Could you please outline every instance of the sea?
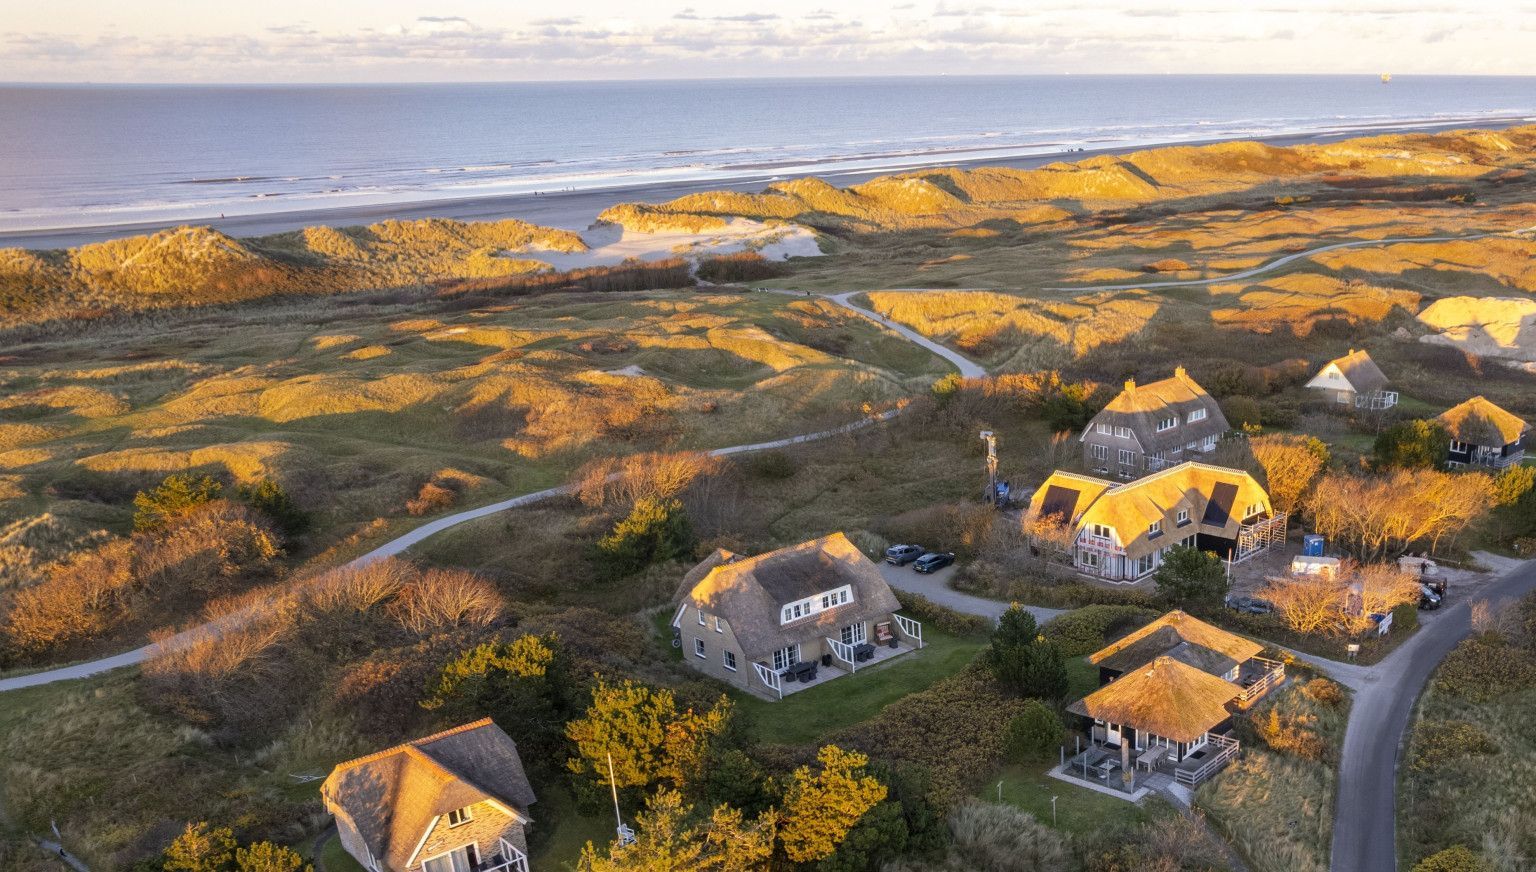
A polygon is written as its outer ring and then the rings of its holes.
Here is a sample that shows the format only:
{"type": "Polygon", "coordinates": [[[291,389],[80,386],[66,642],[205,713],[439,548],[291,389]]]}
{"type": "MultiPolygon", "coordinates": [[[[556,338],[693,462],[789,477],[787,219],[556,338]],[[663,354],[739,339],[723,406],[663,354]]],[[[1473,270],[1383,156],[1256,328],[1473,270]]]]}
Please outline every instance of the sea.
{"type": "Polygon", "coordinates": [[[582,191],[695,181],[746,183],[815,174],[830,179],[882,170],[1210,140],[1520,123],[1536,117],[1536,78],[1374,76],[1063,76],[862,78],[468,84],[291,85],[0,85],[0,231],[183,220],[575,190],[582,191]]]}

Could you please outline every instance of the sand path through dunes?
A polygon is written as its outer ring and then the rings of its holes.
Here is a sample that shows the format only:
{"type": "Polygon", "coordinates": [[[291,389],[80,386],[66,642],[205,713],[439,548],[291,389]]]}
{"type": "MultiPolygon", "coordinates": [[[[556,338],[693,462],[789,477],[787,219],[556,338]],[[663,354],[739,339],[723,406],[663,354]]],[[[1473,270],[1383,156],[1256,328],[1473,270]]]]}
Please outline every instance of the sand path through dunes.
{"type": "Polygon", "coordinates": [[[1536,232],[1536,224],[1524,228],[1467,235],[1426,236],[1414,237],[1395,237],[1367,240],[1356,240],[1326,245],[1283,256],[1254,268],[1210,278],[1114,284],[1043,287],[1047,291],[1100,291],[1141,290],[1169,287],[1204,286],[1247,279],[1272,272],[1294,262],[1312,257],[1318,254],[1343,249],[1409,243],[1464,241],[1496,237],[1515,236],[1536,232]]]}

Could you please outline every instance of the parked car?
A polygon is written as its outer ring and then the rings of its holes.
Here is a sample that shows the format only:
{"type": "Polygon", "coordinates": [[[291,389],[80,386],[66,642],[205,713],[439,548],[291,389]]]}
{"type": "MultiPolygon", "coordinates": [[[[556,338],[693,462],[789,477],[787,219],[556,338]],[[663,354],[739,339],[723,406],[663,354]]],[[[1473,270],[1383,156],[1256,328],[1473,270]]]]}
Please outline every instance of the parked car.
{"type": "Polygon", "coordinates": [[[1443,604],[1443,597],[1427,584],[1420,584],[1421,591],[1418,606],[1420,609],[1431,610],[1437,609],[1443,604]]]}
{"type": "Polygon", "coordinates": [[[925,574],[935,572],[954,563],[955,554],[947,552],[935,552],[924,555],[912,563],[912,568],[917,572],[925,574]]]}
{"type": "Polygon", "coordinates": [[[926,550],[920,546],[907,544],[898,544],[887,548],[885,552],[885,562],[902,567],[926,554],[926,550]]]}
{"type": "Polygon", "coordinates": [[[1227,607],[1236,611],[1251,614],[1271,614],[1274,610],[1273,604],[1263,599],[1249,596],[1229,596],[1224,601],[1227,607]]]}

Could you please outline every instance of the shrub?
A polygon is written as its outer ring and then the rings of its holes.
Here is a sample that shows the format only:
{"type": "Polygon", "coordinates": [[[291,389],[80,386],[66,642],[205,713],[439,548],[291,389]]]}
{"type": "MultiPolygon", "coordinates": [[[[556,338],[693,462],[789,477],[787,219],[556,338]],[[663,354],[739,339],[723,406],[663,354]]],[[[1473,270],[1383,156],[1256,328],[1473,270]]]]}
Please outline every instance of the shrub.
{"type": "Polygon", "coordinates": [[[592,701],[583,716],[566,724],[565,732],[576,751],[566,765],[581,787],[600,789],[607,787],[611,765],[614,780],[620,788],[646,787],[663,781],[678,789],[687,785],[694,779],[712,740],[728,727],[732,706],[723,694],[709,711],[702,713],[680,708],[672,691],[650,687],[627,680],[613,686],[601,680],[591,689],[592,701]]]}
{"type": "Polygon", "coordinates": [[[1248,396],[1232,396],[1223,401],[1221,405],[1224,416],[1234,428],[1241,429],[1246,426],[1256,426],[1262,424],[1262,411],[1259,402],[1248,396]]]}
{"type": "Polygon", "coordinates": [[[783,820],[779,835],[786,855],[792,862],[803,863],[824,859],[832,855],[865,813],[885,799],[888,791],[886,786],[866,772],[868,758],[863,754],[827,744],[818,751],[819,771],[803,765],[794,772],[785,793],[782,810],[783,820]]]}
{"type": "Polygon", "coordinates": [[[978,636],[988,633],[994,625],[992,621],[984,617],[960,612],[937,603],[919,594],[892,588],[892,592],[896,595],[903,612],[922,623],[930,625],[957,636],[978,636]]]}
{"type": "Polygon", "coordinates": [[[1039,823],[1029,814],[1013,807],[969,801],[959,806],[950,816],[950,828],[954,840],[949,863],[943,868],[986,870],[993,872],[1066,872],[1074,867],[1065,836],[1039,823]]]}
{"type": "Polygon", "coordinates": [[[254,484],[241,486],[239,490],[240,498],[253,508],[267,516],[286,537],[295,537],[307,531],[311,522],[309,514],[297,506],[280,484],[268,477],[254,484]]]}
{"type": "Polygon", "coordinates": [[[163,529],[173,522],[188,515],[196,508],[219,498],[223,488],[221,483],[209,476],[194,476],[186,474],[175,474],[168,477],[152,490],[139,492],[133,499],[135,509],[133,522],[135,531],[146,532],[163,529]]]}
{"type": "Polygon", "coordinates": [[[226,872],[233,865],[237,846],[232,830],[226,827],[212,828],[207,822],[196,822],[188,825],[165,851],[164,869],[168,872],[226,872]]]}
{"type": "Polygon", "coordinates": [[[1215,553],[1200,551],[1197,547],[1178,545],[1167,550],[1154,576],[1159,595],[1172,604],[1213,604],[1221,600],[1228,588],[1225,566],[1215,553]]]}
{"type": "Polygon", "coordinates": [[[1043,627],[1043,635],[1058,646],[1063,656],[1069,658],[1090,654],[1114,639],[1148,623],[1158,615],[1154,610],[1139,606],[1098,604],[1080,607],[1053,619],[1043,627]]]}
{"type": "Polygon", "coordinates": [[[630,575],[654,563],[681,557],[689,553],[693,543],[692,529],[681,500],[642,498],[636,502],[629,514],[615,525],[611,533],[599,540],[596,548],[599,569],[610,578],[630,575]]]}
{"type": "Polygon", "coordinates": [[[1491,867],[1464,845],[1455,845],[1423,859],[1413,867],[1413,872],[1491,872],[1491,867]]]}
{"type": "Polygon", "coordinates": [[[1033,699],[1025,701],[1023,710],[1009,722],[1007,737],[1007,755],[1014,763],[1041,760],[1051,757],[1061,743],[1064,731],[1061,720],[1052,709],[1039,700],[1033,699]]]}
{"type": "Polygon", "coordinates": [[[1327,707],[1337,709],[1345,702],[1347,698],[1342,687],[1337,683],[1325,678],[1318,677],[1307,682],[1302,688],[1304,693],[1313,700],[1327,707]]]}
{"type": "Polygon", "coordinates": [[[1402,633],[1410,632],[1418,627],[1419,623],[1418,607],[1416,603],[1402,603],[1393,607],[1391,611],[1393,619],[1392,629],[1402,633]]]}
{"type": "Polygon", "coordinates": [[[1447,657],[1435,674],[1434,690],[1468,701],[1483,703],[1504,695],[1536,686],[1536,665],[1531,654],[1519,648],[1506,644],[1494,637],[1481,636],[1463,640],[1447,657]]]}
{"type": "Polygon", "coordinates": [[[388,611],[408,632],[420,636],[459,626],[482,626],[492,623],[500,617],[503,605],[500,595],[488,582],[467,571],[433,569],[422,573],[412,582],[404,586],[389,605],[388,611]]]}
{"type": "Polygon", "coordinates": [[[262,841],[236,850],[235,859],[236,872],[313,872],[313,867],[291,848],[270,842],[262,841]]]}
{"type": "Polygon", "coordinates": [[[1413,732],[1411,765],[1414,770],[1421,771],[1428,770],[1469,756],[1498,754],[1500,750],[1498,745],[1486,731],[1474,724],[1458,720],[1424,720],[1417,725],[1413,732]]]}
{"type": "Polygon", "coordinates": [[[787,273],[787,267],[783,263],[766,260],[759,252],[746,251],[706,258],[700,261],[695,273],[698,279],[715,284],[754,281],[782,276],[787,273]]]}
{"type": "Polygon", "coordinates": [[[991,643],[982,658],[1002,686],[1021,696],[1042,699],[1058,700],[1065,695],[1069,683],[1062,654],[1054,645],[1040,637],[1033,615],[1014,603],[1001,617],[998,625],[992,634],[991,643]]]}
{"type": "Polygon", "coordinates": [[[1281,702],[1277,700],[1262,713],[1255,712],[1250,717],[1256,737],[1272,750],[1309,760],[1322,760],[1328,753],[1327,742],[1313,729],[1317,719],[1304,713],[1288,713],[1281,715],[1281,702]]]}
{"type": "Polygon", "coordinates": [[[1445,464],[1451,439],[1448,431],[1436,421],[1424,420],[1413,420],[1395,424],[1382,431],[1376,438],[1373,448],[1374,463],[1378,468],[1437,469],[1445,464]]]}
{"type": "Polygon", "coordinates": [[[434,479],[423,484],[415,497],[407,501],[406,508],[411,516],[420,516],[447,509],[453,506],[458,497],[458,490],[434,479]]]}
{"type": "Polygon", "coordinates": [[[886,519],[878,525],[880,533],[891,542],[928,542],[943,550],[952,550],[962,556],[972,556],[987,542],[997,520],[997,511],[984,503],[960,502],[920,508],[886,519]]]}

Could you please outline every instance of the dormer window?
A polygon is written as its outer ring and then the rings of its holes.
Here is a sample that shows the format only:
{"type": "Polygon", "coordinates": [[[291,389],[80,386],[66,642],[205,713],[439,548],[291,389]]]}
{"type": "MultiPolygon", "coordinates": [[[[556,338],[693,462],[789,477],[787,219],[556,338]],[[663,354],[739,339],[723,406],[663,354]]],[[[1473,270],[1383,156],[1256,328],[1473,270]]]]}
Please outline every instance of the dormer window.
{"type": "Polygon", "coordinates": [[[447,816],[449,827],[457,827],[473,820],[473,815],[471,807],[464,807],[449,812],[447,816]]]}
{"type": "Polygon", "coordinates": [[[1203,420],[1207,417],[1207,411],[1203,408],[1199,408],[1191,411],[1187,416],[1187,422],[1192,423],[1203,420]]]}
{"type": "Polygon", "coordinates": [[[1190,517],[1188,509],[1179,509],[1177,515],[1177,525],[1182,526],[1189,523],[1190,517]]]}
{"type": "Polygon", "coordinates": [[[1163,432],[1175,428],[1178,424],[1178,418],[1175,416],[1160,419],[1156,428],[1157,432],[1163,432]]]}
{"type": "Polygon", "coordinates": [[[1154,537],[1162,534],[1162,523],[1160,520],[1152,522],[1149,526],[1148,531],[1149,537],[1154,537]]]}
{"type": "Polygon", "coordinates": [[[843,587],[801,600],[783,606],[781,612],[781,623],[787,623],[849,603],[852,599],[851,586],[843,587]]]}
{"type": "Polygon", "coordinates": [[[1106,539],[1111,538],[1111,531],[1108,526],[1100,524],[1094,524],[1091,528],[1091,532],[1093,536],[1106,539]]]}
{"type": "Polygon", "coordinates": [[[1132,438],[1132,432],[1129,427],[1118,426],[1114,428],[1115,430],[1115,436],[1122,438],[1132,438]]]}
{"type": "Polygon", "coordinates": [[[1099,435],[1110,435],[1112,431],[1111,425],[1106,423],[1100,423],[1095,426],[1099,435]]]}

